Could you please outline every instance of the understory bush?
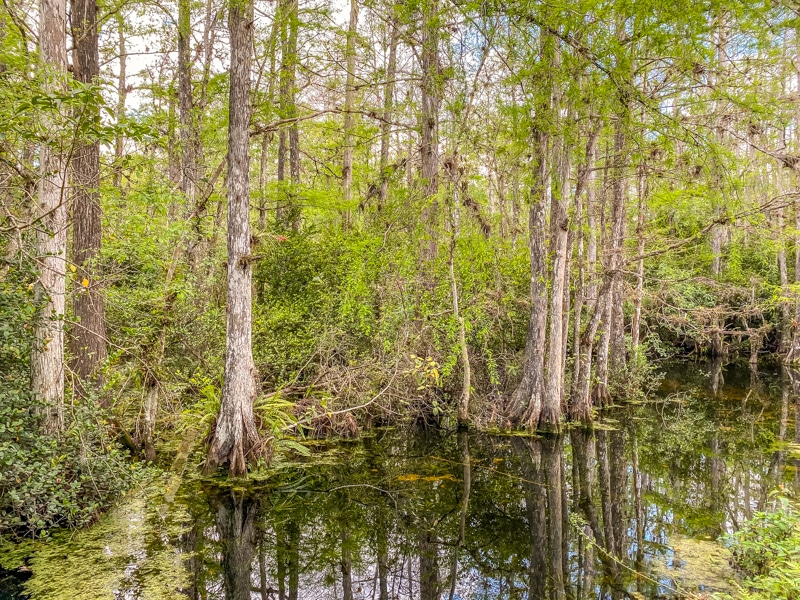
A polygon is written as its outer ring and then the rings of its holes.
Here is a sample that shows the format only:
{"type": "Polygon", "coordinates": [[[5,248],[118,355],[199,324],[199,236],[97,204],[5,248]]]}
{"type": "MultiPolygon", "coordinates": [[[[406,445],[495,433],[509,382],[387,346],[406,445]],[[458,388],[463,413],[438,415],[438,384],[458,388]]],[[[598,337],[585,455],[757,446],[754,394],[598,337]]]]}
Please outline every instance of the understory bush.
{"type": "Polygon", "coordinates": [[[779,496],[777,510],[770,512],[758,512],[735,533],[723,538],[731,553],[731,563],[743,577],[737,597],[743,600],[761,600],[772,599],[797,600],[800,596],[800,514],[795,506],[786,498],[779,496]]]}
{"type": "Polygon", "coordinates": [[[34,341],[32,324],[36,316],[31,272],[12,267],[6,279],[0,279],[0,372],[3,381],[0,387],[0,535],[35,536],[56,526],[79,527],[91,522],[136,480],[138,469],[131,463],[109,434],[109,428],[95,398],[68,398],[65,409],[66,430],[58,435],[43,434],[40,425],[41,406],[30,390],[30,356],[34,341]]]}

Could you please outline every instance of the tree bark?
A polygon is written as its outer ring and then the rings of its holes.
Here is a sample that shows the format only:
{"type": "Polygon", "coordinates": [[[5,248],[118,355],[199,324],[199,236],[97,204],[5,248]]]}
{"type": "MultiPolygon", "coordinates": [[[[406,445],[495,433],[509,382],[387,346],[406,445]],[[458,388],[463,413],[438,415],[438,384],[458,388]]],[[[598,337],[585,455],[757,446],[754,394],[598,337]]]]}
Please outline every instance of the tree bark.
{"type": "MultiPolygon", "coordinates": [[[[569,185],[569,157],[566,139],[562,132],[557,142],[553,159],[555,170],[551,185],[550,236],[550,247],[552,258],[552,279],[550,305],[548,344],[541,415],[539,421],[539,429],[553,431],[560,430],[561,413],[564,387],[564,343],[565,333],[563,319],[565,315],[564,306],[564,297],[567,284],[569,221],[566,202],[569,185]]],[[[554,104],[557,108],[560,103],[555,100],[554,104]]]]}
{"type": "Polygon", "coordinates": [[[427,227],[428,243],[424,253],[425,262],[433,260],[438,251],[437,235],[438,213],[438,203],[436,197],[438,190],[439,158],[438,153],[438,132],[440,93],[440,81],[438,48],[439,34],[438,0],[424,0],[422,4],[421,45],[421,62],[422,78],[421,89],[420,174],[423,185],[423,192],[427,202],[423,217],[427,227]]]}
{"type": "MultiPolygon", "coordinates": [[[[521,423],[531,429],[537,429],[540,420],[544,382],[544,363],[547,320],[547,253],[545,240],[549,141],[550,137],[545,125],[552,103],[551,95],[552,83],[548,77],[536,112],[543,118],[533,126],[534,169],[533,184],[530,194],[531,202],[529,214],[529,252],[531,269],[530,278],[531,307],[525,349],[522,378],[512,395],[506,410],[509,421],[514,424],[521,423]]],[[[542,56],[551,57],[555,45],[551,35],[545,35],[542,44],[542,56]]]]}
{"type": "MultiPolygon", "coordinates": [[[[125,33],[125,24],[123,12],[119,10],[116,15],[118,39],[119,65],[118,82],[118,94],[115,118],[118,126],[124,121],[126,112],[127,86],[127,51],[125,33]]],[[[119,190],[122,194],[122,161],[124,154],[124,138],[121,133],[118,133],[115,140],[115,160],[113,180],[115,189],[119,190]]]]}
{"type": "Polygon", "coordinates": [[[229,9],[230,51],[231,55],[229,112],[228,191],[228,246],[226,344],[224,381],[220,409],[205,467],[208,472],[226,464],[232,476],[245,475],[247,460],[258,440],[253,413],[253,403],[257,393],[252,350],[252,272],[249,209],[249,132],[250,110],[250,71],[253,33],[252,0],[233,0],[229,9]]]}
{"type": "Polygon", "coordinates": [[[353,112],[356,92],[355,85],[355,61],[356,57],[355,44],[357,35],[358,13],[358,0],[350,0],[350,14],[345,53],[346,59],[346,86],[344,108],[344,145],[342,169],[342,183],[344,208],[343,217],[344,229],[350,226],[353,177],[353,165],[354,143],[353,138],[354,116],[353,112]]]}
{"type": "Polygon", "coordinates": [[[636,233],[637,239],[637,255],[640,257],[637,262],[636,289],[634,299],[634,312],[631,327],[631,344],[634,352],[639,352],[642,307],[644,280],[644,261],[642,257],[644,253],[644,235],[645,219],[646,173],[644,163],[639,167],[638,190],[638,212],[636,233]]]}
{"type": "MultiPolygon", "coordinates": [[[[99,201],[100,155],[98,142],[79,143],[74,153],[72,168],[74,184],[72,197],[73,209],[72,252],[79,285],[74,301],[74,314],[76,322],[71,339],[72,367],[80,381],[77,389],[82,389],[81,382],[96,378],[100,366],[107,357],[105,330],[105,311],[97,277],[99,270],[96,259],[100,249],[102,236],[102,212],[99,201]]],[[[95,83],[99,75],[99,61],[96,0],[72,0],[71,23],[74,43],[73,62],[75,79],[84,84],[95,83]]],[[[99,125],[99,106],[91,108],[89,119],[99,125]]]]}
{"type": "MultiPolygon", "coordinates": [[[[66,286],[67,202],[67,161],[59,152],[58,145],[45,141],[40,149],[40,175],[36,215],[38,219],[35,240],[39,278],[34,287],[37,304],[41,306],[34,328],[36,342],[31,361],[32,391],[43,403],[43,430],[48,433],[59,433],[64,427],[64,323],[66,286]]],[[[46,86],[51,92],[59,93],[64,91],[67,66],[66,45],[66,11],[65,0],[40,0],[39,40],[40,54],[46,74],[46,86]]]]}
{"type": "Polygon", "coordinates": [[[378,211],[383,208],[389,195],[389,146],[391,129],[389,124],[392,119],[392,110],[394,106],[394,80],[397,75],[397,43],[400,36],[400,30],[397,26],[397,18],[393,9],[390,24],[391,30],[389,44],[389,61],[386,67],[386,83],[383,89],[383,120],[381,124],[381,161],[380,165],[381,175],[381,187],[378,199],[378,211]]]}

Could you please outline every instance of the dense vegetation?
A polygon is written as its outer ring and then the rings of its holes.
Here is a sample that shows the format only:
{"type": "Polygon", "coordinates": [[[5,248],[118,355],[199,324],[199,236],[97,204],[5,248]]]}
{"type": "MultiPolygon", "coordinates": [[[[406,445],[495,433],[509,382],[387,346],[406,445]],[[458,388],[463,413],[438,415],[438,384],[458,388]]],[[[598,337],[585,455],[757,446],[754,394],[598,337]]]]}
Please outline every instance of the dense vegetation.
{"type": "Polygon", "coordinates": [[[725,2],[583,0],[565,3],[351,0],[348,7],[324,0],[166,2],[87,0],[13,0],[0,7],[0,531],[35,536],[55,526],[89,524],[139,477],[138,459],[157,463],[201,445],[207,474],[223,468],[239,476],[306,436],[353,436],[375,424],[394,424],[558,432],[567,420],[586,424],[608,403],[641,397],[656,382],[652,360],[669,354],[775,356],[790,365],[800,361],[800,193],[800,10],[789,0],[725,2]]]}

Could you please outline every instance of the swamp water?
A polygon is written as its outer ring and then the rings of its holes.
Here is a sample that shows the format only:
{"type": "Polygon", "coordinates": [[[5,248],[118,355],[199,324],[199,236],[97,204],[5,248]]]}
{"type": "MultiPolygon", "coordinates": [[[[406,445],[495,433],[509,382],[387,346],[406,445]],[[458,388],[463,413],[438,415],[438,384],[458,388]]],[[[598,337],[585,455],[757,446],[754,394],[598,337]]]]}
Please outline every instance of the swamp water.
{"type": "Polygon", "coordinates": [[[493,598],[676,598],[728,589],[733,573],[718,537],[774,501],[769,493],[781,485],[787,494],[800,488],[793,442],[800,442],[800,416],[786,373],[764,370],[757,376],[734,366],[679,364],[668,368],[660,391],[647,403],[608,410],[593,433],[574,429],[557,438],[434,432],[415,434],[390,429],[374,432],[360,441],[312,444],[312,455],[280,463],[241,486],[167,476],[147,489],[132,493],[96,525],[84,531],[58,533],[53,541],[3,547],[0,560],[0,600],[162,599],[167,598],[254,600],[493,598]]]}

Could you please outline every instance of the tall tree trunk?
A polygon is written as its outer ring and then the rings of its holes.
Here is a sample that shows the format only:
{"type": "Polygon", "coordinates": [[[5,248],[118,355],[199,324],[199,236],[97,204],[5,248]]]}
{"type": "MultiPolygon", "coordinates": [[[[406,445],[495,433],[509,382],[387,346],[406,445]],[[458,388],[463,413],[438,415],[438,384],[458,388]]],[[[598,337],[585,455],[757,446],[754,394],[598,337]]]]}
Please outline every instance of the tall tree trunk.
{"type": "Polygon", "coordinates": [[[579,262],[580,272],[575,303],[575,319],[573,337],[574,370],[568,411],[570,419],[584,422],[591,420],[591,407],[589,393],[591,374],[591,362],[594,339],[599,321],[597,314],[597,288],[595,274],[597,254],[597,240],[594,210],[594,167],[596,156],[596,145],[601,126],[600,120],[595,120],[586,147],[585,160],[578,174],[575,190],[576,218],[579,230],[583,228],[582,218],[582,192],[586,189],[586,214],[587,230],[586,259],[584,264],[582,248],[583,236],[581,235],[579,249],[579,262]],[[589,318],[588,325],[583,335],[581,328],[583,307],[588,304],[589,318]]]}
{"type": "MultiPolygon", "coordinates": [[[[792,340],[786,356],[784,362],[788,364],[795,364],[800,363],[800,296],[796,296],[792,340]]],[[[795,226],[794,244],[795,256],[795,267],[794,280],[795,284],[800,284],[800,199],[796,198],[794,204],[795,226]]],[[[796,28],[797,47],[795,49],[796,54],[794,63],[796,70],[795,76],[796,84],[800,90],[800,28],[796,28]]],[[[794,145],[796,153],[800,152],[800,105],[794,115],[795,134],[794,145]]],[[[792,173],[796,183],[798,179],[797,173],[792,173]]]]}
{"type": "Polygon", "coordinates": [[[455,212],[458,205],[457,195],[460,191],[457,178],[453,185],[453,213],[451,221],[451,233],[448,258],[448,270],[451,287],[451,298],[454,317],[458,326],[458,341],[463,371],[462,392],[458,402],[457,419],[459,427],[467,427],[469,423],[469,416],[471,389],[471,367],[469,359],[469,353],[466,338],[466,329],[464,317],[460,312],[458,288],[454,270],[454,257],[457,233],[455,212]]]}
{"type": "MultiPolygon", "coordinates": [[[[537,115],[541,115],[541,121],[534,124],[533,137],[533,166],[534,170],[533,183],[530,194],[531,204],[529,214],[530,289],[531,305],[521,381],[511,396],[506,412],[511,423],[522,423],[533,430],[538,427],[542,410],[542,397],[544,390],[544,365],[547,319],[547,253],[545,241],[549,142],[550,138],[546,128],[547,116],[552,111],[551,98],[552,82],[548,76],[540,95],[541,100],[537,109],[537,115]]],[[[551,35],[544,35],[542,43],[542,56],[552,59],[554,41],[551,35]]]]}
{"type": "MultiPolygon", "coordinates": [[[[554,174],[551,181],[550,240],[550,249],[552,256],[552,279],[550,305],[548,344],[542,405],[542,409],[539,422],[539,429],[558,431],[560,427],[561,411],[564,389],[564,339],[566,334],[563,321],[565,315],[564,306],[565,291],[567,284],[569,221],[566,201],[569,188],[569,152],[565,135],[561,133],[553,152],[554,174]]],[[[560,103],[557,99],[554,103],[557,112],[560,103]]],[[[555,66],[559,65],[561,61],[555,61],[555,66]]]]}
{"type": "MultiPolygon", "coordinates": [[[[126,112],[127,86],[127,51],[125,33],[125,24],[123,11],[119,10],[116,14],[118,41],[119,62],[118,83],[117,87],[118,91],[117,103],[115,116],[117,125],[119,125],[124,121],[126,112]]],[[[115,141],[115,159],[113,179],[115,189],[122,191],[122,161],[124,153],[124,136],[118,132],[115,141]]]]}
{"type": "Polygon", "coordinates": [[[397,17],[393,9],[391,16],[389,53],[386,76],[386,82],[384,88],[384,97],[381,130],[380,169],[380,188],[378,210],[382,209],[386,202],[388,197],[389,177],[388,166],[390,146],[390,125],[393,111],[397,56],[397,49],[399,37],[399,29],[397,23],[397,17]]]}
{"type": "MultiPolygon", "coordinates": [[[[43,430],[49,433],[59,433],[64,427],[64,336],[63,319],[65,314],[67,222],[67,165],[65,157],[60,154],[57,143],[51,146],[46,140],[41,147],[39,161],[41,174],[38,189],[36,242],[36,253],[39,275],[35,288],[36,301],[41,307],[34,329],[36,343],[31,360],[32,391],[43,403],[43,430]]],[[[40,0],[39,31],[40,54],[46,73],[46,86],[52,93],[64,92],[67,66],[66,47],[66,11],[65,0],[40,0]]]]}
{"type": "Polygon", "coordinates": [[[623,284],[623,250],[625,230],[625,208],[627,180],[626,175],[627,149],[627,115],[622,115],[615,124],[614,133],[614,149],[615,159],[613,182],[611,212],[611,257],[612,279],[612,301],[610,305],[610,320],[609,324],[610,336],[609,367],[613,373],[624,370],[626,359],[625,336],[623,314],[624,295],[623,284]]]}
{"type": "Polygon", "coordinates": [[[350,14],[345,53],[346,59],[346,85],[344,109],[344,145],[342,169],[342,182],[344,209],[343,218],[343,225],[346,229],[350,225],[352,193],[354,141],[353,135],[354,119],[353,112],[356,92],[355,83],[355,63],[356,57],[355,44],[357,35],[358,13],[358,0],[350,0],[350,14]]]}
{"type": "Polygon", "coordinates": [[[421,170],[420,174],[423,181],[423,191],[427,202],[423,217],[427,227],[428,245],[424,255],[427,262],[436,256],[438,249],[437,237],[438,207],[436,196],[438,189],[439,158],[438,153],[438,130],[440,95],[441,86],[440,81],[438,48],[439,36],[438,0],[424,0],[422,4],[422,14],[421,35],[422,39],[421,56],[422,81],[421,86],[421,127],[420,136],[421,170]]]}
{"type": "Polygon", "coordinates": [[[228,237],[227,302],[225,371],[220,410],[206,463],[206,470],[211,471],[222,465],[227,465],[232,476],[240,476],[246,474],[246,461],[258,438],[253,415],[253,403],[257,393],[252,350],[252,307],[251,290],[252,272],[249,209],[249,136],[250,106],[250,70],[253,33],[253,0],[235,0],[230,4],[228,21],[230,33],[230,74],[228,180],[228,237]]]}
{"type": "Polygon", "coordinates": [[[645,206],[646,188],[646,173],[645,164],[639,166],[638,189],[638,213],[636,233],[637,239],[637,254],[639,257],[637,261],[636,289],[634,299],[634,312],[632,320],[631,329],[632,347],[634,352],[639,352],[642,307],[644,280],[644,260],[642,257],[644,253],[644,236],[645,216],[646,210],[645,206]]]}
{"type": "Polygon", "coordinates": [[[201,150],[196,111],[192,83],[191,31],[191,0],[178,0],[178,90],[181,142],[181,190],[185,196],[192,223],[192,230],[188,254],[190,264],[195,268],[201,257],[204,236],[203,229],[203,220],[205,216],[204,198],[199,195],[199,170],[198,161],[201,150]]]}
{"type": "MultiPolygon", "coordinates": [[[[281,63],[279,81],[279,115],[281,119],[288,120],[297,119],[297,109],[295,101],[296,91],[297,44],[299,21],[297,0],[281,0],[279,7],[281,23],[281,63]]],[[[289,174],[292,184],[299,184],[300,175],[299,133],[296,121],[279,129],[279,138],[277,176],[279,181],[286,181],[287,156],[288,158],[289,174]]],[[[299,226],[299,212],[293,201],[293,191],[287,188],[286,196],[282,204],[278,206],[277,214],[278,222],[282,225],[297,230],[299,226]]]]}
{"type": "MultiPolygon", "coordinates": [[[[73,263],[78,267],[77,276],[80,284],[74,300],[74,314],[76,321],[71,338],[72,368],[81,381],[96,377],[100,365],[107,357],[104,307],[97,276],[99,269],[95,261],[101,245],[102,212],[99,202],[100,155],[98,142],[80,143],[75,150],[72,166],[74,183],[73,192],[73,232],[72,245],[73,263]]],[[[87,84],[94,83],[99,76],[99,62],[96,0],[72,0],[71,23],[74,43],[73,60],[75,80],[87,84]]],[[[89,119],[99,124],[99,107],[92,107],[89,119]]]]}

